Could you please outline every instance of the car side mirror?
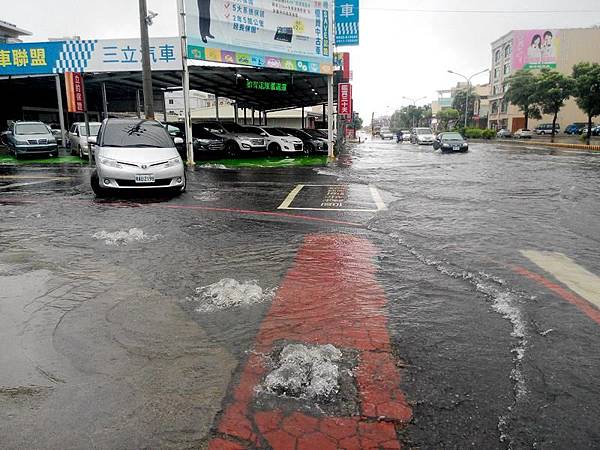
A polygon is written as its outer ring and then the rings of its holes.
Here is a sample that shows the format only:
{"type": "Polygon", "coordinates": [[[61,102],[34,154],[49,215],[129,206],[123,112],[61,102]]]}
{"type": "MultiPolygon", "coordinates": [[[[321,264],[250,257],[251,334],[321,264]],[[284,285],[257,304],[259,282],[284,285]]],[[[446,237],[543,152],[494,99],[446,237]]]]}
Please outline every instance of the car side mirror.
{"type": "Polygon", "coordinates": [[[263,132],[259,134],[262,136],[265,137],[269,136],[268,135],[268,134],[264,132],[263,132]]]}
{"type": "Polygon", "coordinates": [[[96,145],[97,143],[97,137],[93,136],[90,136],[87,141],[88,141],[89,144],[96,145]]]}
{"type": "Polygon", "coordinates": [[[180,145],[184,144],[184,140],[180,137],[175,137],[173,140],[175,145],[180,145]]]}

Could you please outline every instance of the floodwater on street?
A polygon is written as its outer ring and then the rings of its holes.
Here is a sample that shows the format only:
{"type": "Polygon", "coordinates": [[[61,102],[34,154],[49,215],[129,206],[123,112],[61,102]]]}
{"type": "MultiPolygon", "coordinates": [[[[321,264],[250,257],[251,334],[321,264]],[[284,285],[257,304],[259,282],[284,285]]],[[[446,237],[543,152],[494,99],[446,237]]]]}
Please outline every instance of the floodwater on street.
{"type": "Polygon", "coordinates": [[[600,444],[600,354],[600,254],[599,155],[496,144],[473,144],[466,154],[443,154],[428,147],[372,140],[350,148],[334,162],[322,167],[204,167],[188,173],[188,191],[179,197],[146,195],[96,200],[91,192],[87,166],[4,165],[0,172],[0,448],[401,448],[597,448],[600,444]]]}

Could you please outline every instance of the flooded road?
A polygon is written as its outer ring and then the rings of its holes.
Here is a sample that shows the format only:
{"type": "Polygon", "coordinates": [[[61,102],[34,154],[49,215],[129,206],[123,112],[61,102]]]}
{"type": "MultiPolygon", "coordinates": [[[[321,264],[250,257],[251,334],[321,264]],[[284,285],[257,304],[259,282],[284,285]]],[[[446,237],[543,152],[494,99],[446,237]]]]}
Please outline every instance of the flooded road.
{"type": "Polygon", "coordinates": [[[596,448],[600,445],[599,416],[600,341],[599,156],[537,149],[499,148],[492,144],[475,144],[468,154],[445,155],[426,147],[374,141],[353,148],[325,168],[201,168],[190,174],[187,193],[179,197],[140,196],[96,201],[89,188],[87,167],[0,166],[0,448],[401,448],[596,448]]]}

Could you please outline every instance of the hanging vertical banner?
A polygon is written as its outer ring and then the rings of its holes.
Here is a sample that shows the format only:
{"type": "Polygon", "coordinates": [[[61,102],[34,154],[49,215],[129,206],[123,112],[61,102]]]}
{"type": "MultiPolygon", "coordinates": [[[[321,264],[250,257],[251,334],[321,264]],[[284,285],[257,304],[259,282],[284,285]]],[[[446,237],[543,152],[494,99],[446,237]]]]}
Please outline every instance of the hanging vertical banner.
{"type": "Polygon", "coordinates": [[[338,86],[338,114],[343,117],[352,116],[352,85],[349,83],[340,83],[338,86]]]}
{"type": "Polygon", "coordinates": [[[65,72],[65,79],[67,99],[68,112],[77,113],[82,113],[86,111],[86,107],[84,97],[84,82],[82,73],[72,72],[65,72]]]}
{"type": "Polygon", "coordinates": [[[189,58],[216,62],[317,73],[331,74],[333,70],[332,37],[332,28],[333,0],[184,0],[185,7],[186,31],[188,42],[187,54],[189,58]]]}
{"type": "Polygon", "coordinates": [[[335,43],[339,46],[354,46],[359,45],[359,0],[337,0],[335,6],[335,43]]]}

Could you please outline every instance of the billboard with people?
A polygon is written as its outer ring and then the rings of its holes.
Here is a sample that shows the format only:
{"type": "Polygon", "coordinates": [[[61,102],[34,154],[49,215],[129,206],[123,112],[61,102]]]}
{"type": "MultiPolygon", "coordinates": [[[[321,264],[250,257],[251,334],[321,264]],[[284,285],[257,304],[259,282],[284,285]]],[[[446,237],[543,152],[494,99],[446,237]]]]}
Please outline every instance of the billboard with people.
{"type": "Polygon", "coordinates": [[[560,48],[560,36],[558,30],[523,30],[513,32],[512,65],[512,70],[549,68],[554,69],[557,67],[557,60],[560,48]]]}
{"type": "Polygon", "coordinates": [[[206,0],[185,0],[186,33],[188,40],[188,58],[195,59],[259,67],[268,67],[287,70],[329,74],[333,72],[332,33],[332,15],[333,1],[281,0],[230,0],[226,1],[206,0]]]}

